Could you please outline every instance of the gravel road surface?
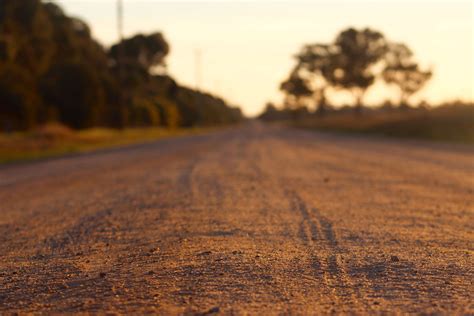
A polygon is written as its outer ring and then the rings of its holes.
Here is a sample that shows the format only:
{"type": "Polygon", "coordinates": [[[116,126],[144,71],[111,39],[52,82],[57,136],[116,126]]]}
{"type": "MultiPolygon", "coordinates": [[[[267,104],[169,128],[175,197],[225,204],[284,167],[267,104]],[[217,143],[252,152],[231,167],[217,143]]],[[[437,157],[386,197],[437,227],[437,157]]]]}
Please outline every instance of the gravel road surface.
{"type": "Polygon", "coordinates": [[[465,146],[327,134],[254,124],[205,135],[185,137],[90,154],[0,167],[0,312],[38,312],[43,313],[100,312],[208,315],[215,314],[273,314],[414,313],[473,314],[474,308],[474,148],[465,146]]]}

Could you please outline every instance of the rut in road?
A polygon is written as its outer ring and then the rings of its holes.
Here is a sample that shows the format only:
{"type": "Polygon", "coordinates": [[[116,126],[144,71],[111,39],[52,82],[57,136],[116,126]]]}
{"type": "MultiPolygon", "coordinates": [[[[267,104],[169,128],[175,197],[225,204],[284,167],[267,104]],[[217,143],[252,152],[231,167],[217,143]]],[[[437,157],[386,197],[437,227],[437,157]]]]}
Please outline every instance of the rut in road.
{"type": "Polygon", "coordinates": [[[315,208],[308,210],[307,205],[297,193],[287,189],[286,194],[290,200],[292,209],[297,210],[301,213],[302,219],[300,231],[300,237],[307,247],[312,259],[314,271],[318,276],[322,276],[322,280],[325,284],[327,288],[326,290],[334,293],[327,293],[335,299],[334,303],[340,307],[346,306],[350,309],[352,309],[362,302],[368,307],[367,303],[365,299],[351,280],[346,271],[343,261],[343,255],[347,254],[344,250],[340,248],[331,222],[321,216],[315,208]],[[320,258],[320,253],[325,254],[325,258],[320,258]]]}

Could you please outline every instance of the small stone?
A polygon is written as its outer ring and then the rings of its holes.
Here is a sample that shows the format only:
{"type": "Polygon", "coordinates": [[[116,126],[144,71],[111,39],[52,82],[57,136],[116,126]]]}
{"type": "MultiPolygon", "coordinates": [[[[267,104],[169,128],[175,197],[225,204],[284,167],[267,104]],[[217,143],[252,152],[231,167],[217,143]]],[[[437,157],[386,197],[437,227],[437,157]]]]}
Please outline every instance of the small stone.
{"type": "Polygon", "coordinates": [[[394,262],[399,262],[400,260],[397,256],[393,255],[391,257],[391,261],[394,262]]]}
{"type": "Polygon", "coordinates": [[[106,273],[105,272],[101,272],[100,274],[99,272],[99,277],[101,278],[105,278],[106,277],[106,273]]]}
{"type": "Polygon", "coordinates": [[[205,314],[207,315],[217,313],[219,313],[220,309],[220,308],[216,306],[217,307],[214,307],[208,310],[205,314]]]}
{"type": "Polygon", "coordinates": [[[153,273],[155,272],[151,270],[146,274],[151,275],[155,274],[153,273]]]}

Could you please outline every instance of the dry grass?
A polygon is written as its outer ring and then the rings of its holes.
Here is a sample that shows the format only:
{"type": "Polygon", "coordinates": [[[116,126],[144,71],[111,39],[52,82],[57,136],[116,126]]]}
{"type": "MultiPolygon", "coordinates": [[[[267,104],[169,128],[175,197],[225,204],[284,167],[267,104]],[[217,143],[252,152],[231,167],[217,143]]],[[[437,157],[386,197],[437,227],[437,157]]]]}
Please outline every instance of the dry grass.
{"type": "Polygon", "coordinates": [[[470,143],[474,143],[474,106],[452,106],[429,110],[405,110],[386,112],[379,112],[369,113],[358,116],[351,113],[332,114],[322,118],[309,118],[296,123],[295,126],[321,130],[327,130],[344,132],[369,133],[398,137],[437,140],[470,143]]]}
{"type": "Polygon", "coordinates": [[[26,132],[7,134],[0,134],[0,163],[40,159],[68,154],[88,152],[103,148],[109,148],[138,143],[143,143],[163,138],[200,133],[209,129],[196,128],[190,129],[177,129],[173,130],[161,128],[130,128],[122,130],[118,130],[103,128],[93,128],[79,131],[75,131],[59,124],[49,124],[40,127],[30,132],[26,132]]]}

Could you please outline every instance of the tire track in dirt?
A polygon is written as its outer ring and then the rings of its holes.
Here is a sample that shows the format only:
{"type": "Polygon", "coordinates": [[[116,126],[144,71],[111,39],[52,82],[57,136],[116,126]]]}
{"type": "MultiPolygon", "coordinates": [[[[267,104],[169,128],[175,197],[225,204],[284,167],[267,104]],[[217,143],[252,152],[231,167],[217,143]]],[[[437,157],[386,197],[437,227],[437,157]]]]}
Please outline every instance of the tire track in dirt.
{"type": "Polygon", "coordinates": [[[346,252],[339,244],[332,222],[320,214],[316,208],[309,209],[306,203],[296,191],[286,188],[284,191],[290,202],[291,208],[298,211],[302,218],[300,226],[299,236],[307,247],[311,255],[311,266],[317,277],[323,281],[332,293],[329,293],[337,302],[336,306],[353,309],[362,303],[366,308],[370,307],[365,297],[356,286],[348,273],[345,265],[343,256],[346,252]]]}
{"type": "MultiPolygon", "coordinates": [[[[211,149],[216,148],[218,141],[218,137],[214,137],[209,143],[204,146],[198,147],[197,154],[193,154],[193,158],[191,158],[189,163],[183,168],[176,182],[177,190],[179,190],[181,203],[188,208],[196,208],[196,204],[200,199],[200,195],[203,190],[199,182],[201,180],[199,174],[203,166],[216,151],[211,149]]],[[[221,195],[221,188],[219,184],[213,181],[207,181],[210,182],[211,190],[219,197],[221,195]]]]}
{"type": "Polygon", "coordinates": [[[184,167],[177,181],[177,186],[180,191],[182,196],[182,200],[185,204],[188,207],[192,206],[194,201],[195,197],[194,187],[192,181],[196,168],[201,158],[198,157],[193,159],[186,167],[184,167]]]}
{"type": "Polygon", "coordinates": [[[223,207],[225,200],[224,189],[221,182],[221,177],[214,166],[220,159],[221,152],[214,146],[207,146],[206,151],[193,158],[180,172],[175,183],[175,191],[179,193],[177,197],[180,201],[175,208],[186,210],[188,217],[194,219],[188,226],[182,226],[177,223],[172,233],[173,245],[161,250],[161,256],[167,256],[172,253],[177,258],[176,262],[163,261],[163,271],[157,271],[151,276],[152,284],[157,286],[156,282],[169,284],[166,292],[156,294],[158,300],[172,300],[176,306],[180,306],[180,313],[188,313],[193,314],[197,311],[195,307],[210,298],[217,299],[211,294],[207,293],[209,288],[218,288],[219,285],[214,282],[223,275],[225,260],[218,261],[212,251],[195,251],[197,240],[204,240],[208,238],[219,238],[232,236],[236,231],[212,232],[203,235],[199,233],[205,227],[212,227],[215,221],[209,216],[209,212],[217,212],[223,207]]]}
{"type": "Polygon", "coordinates": [[[51,256],[66,255],[66,256],[71,255],[80,251],[80,246],[90,240],[106,243],[113,239],[116,231],[111,222],[110,218],[112,211],[111,207],[106,209],[81,218],[72,226],[68,228],[58,236],[51,236],[45,239],[39,248],[43,248],[49,249],[51,256]]]}
{"type": "Polygon", "coordinates": [[[247,137],[232,138],[217,151],[208,152],[194,170],[191,181],[195,187],[196,197],[193,207],[197,213],[192,214],[200,219],[183,236],[186,240],[179,243],[176,250],[184,264],[178,268],[171,268],[171,273],[174,277],[174,296],[183,300],[175,302],[182,305],[191,304],[195,311],[207,301],[224,301],[231,298],[228,292],[217,298],[213,293],[220,291],[233,292],[239,296],[233,298],[242,301],[248,301],[252,295],[277,297],[280,302],[288,301],[284,286],[280,277],[281,267],[273,266],[267,262],[264,249],[246,249],[245,251],[235,250],[240,248],[232,239],[250,240],[254,238],[263,238],[264,234],[256,236],[250,231],[242,230],[241,223],[234,221],[237,204],[246,198],[259,203],[255,204],[244,204],[259,211],[253,214],[243,206],[240,212],[260,218],[260,209],[267,213],[270,208],[267,188],[268,184],[262,172],[260,160],[253,160],[254,151],[259,148],[255,142],[252,147],[254,134],[247,137]],[[257,294],[242,293],[243,285],[251,286],[257,294]],[[198,233],[209,227],[215,228],[207,234],[198,233]],[[200,251],[196,250],[197,243],[207,246],[200,251]],[[202,217],[196,214],[201,212],[206,213],[202,217]],[[228,282],[216,281],[222,278],[228,282]]]}

